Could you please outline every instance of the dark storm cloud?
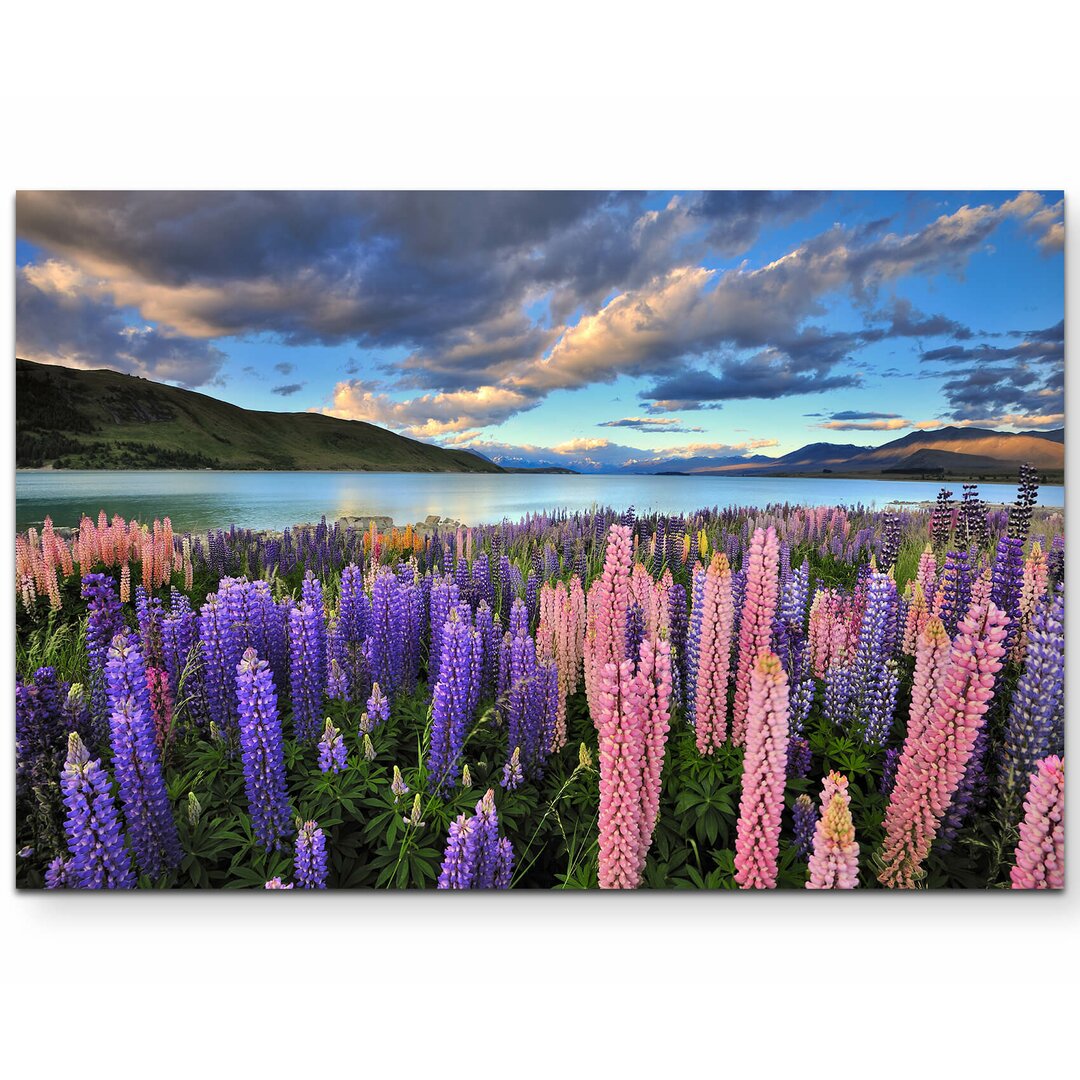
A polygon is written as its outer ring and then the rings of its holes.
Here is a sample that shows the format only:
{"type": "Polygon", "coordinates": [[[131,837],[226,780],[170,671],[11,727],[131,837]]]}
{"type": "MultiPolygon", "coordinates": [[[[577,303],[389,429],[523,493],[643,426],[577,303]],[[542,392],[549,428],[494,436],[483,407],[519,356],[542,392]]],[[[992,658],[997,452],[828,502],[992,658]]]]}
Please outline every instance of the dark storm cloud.
{"type": "Polygon", "coordinates": [[[716,191],[705,193],[699,202],[692,207],[691,213],[709,221],[706,243],[719,254],[736,254],[748,248],[757,238],[762,229],[769,224],[785,224],[814,212],[824,204],[828,193],[809,191],[780,192],[772,191],[716,191]]]}
{"type": "Polygon", "coordinates": [[[276,386],[271,389],[272,393],[282,396],[290,396],[295,394],[302,390],[306,384],[304,381],[299,383],[295,383],[276,386]]]}

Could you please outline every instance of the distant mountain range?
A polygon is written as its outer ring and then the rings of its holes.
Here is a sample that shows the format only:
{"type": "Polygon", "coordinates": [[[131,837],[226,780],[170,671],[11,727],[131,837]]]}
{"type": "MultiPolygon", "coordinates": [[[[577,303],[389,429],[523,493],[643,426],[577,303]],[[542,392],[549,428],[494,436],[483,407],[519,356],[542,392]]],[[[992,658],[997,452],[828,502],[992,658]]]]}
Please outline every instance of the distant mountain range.
{"type": "MultiPolygon", "coordinates": [[[[897,478],[978,477],[997,480],[1015,474],[1020,464],[1030,462],[1049,480],[1061,479],[1064,469],[1064,429],[1010,433],[983,428],[950,426],[934,430],[913,432],[877,447],[822,442],[810,444],[779,458],[734,460],[723,459],[689,468],[678,466],[680,471],[700,474],[749,475],[828,475],[897,478]]],[[[676,467],[670,460],[664,466],[669,471],[676,467]]]]}
{"type": "Polygon", "coordinates": [[[200,469],[394,471],[499,473],[505,471],[493,462],[461,450],[446,449],[413,440],[366,422],[337,419],[316,413],[286,413],[246,410],[206,395],[107,370],[84,371],[16,359],[16,466],[101,469],[200,469]]]}

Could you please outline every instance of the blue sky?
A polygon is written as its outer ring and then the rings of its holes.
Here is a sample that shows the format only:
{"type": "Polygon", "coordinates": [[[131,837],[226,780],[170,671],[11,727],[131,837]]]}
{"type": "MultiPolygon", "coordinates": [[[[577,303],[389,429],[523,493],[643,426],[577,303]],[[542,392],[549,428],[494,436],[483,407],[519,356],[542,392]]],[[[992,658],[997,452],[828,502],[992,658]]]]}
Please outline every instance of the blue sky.
{"type": "Polygon", "coordinates": [[[1061,192],[996,192],[69,193],[23,192],[17,198],[16,346],[20,357],[84,368],[106,367],[185,386],[253,409],[318,412],[380,424],[416,438],[476,450],[498,461],[597,470],[697,467],[754,454],[776,456],[820,440],[876,445],[915,430],[957,423],[1015,430],[1060,426],[1063,412],[1064,208],[1061,192]]]}

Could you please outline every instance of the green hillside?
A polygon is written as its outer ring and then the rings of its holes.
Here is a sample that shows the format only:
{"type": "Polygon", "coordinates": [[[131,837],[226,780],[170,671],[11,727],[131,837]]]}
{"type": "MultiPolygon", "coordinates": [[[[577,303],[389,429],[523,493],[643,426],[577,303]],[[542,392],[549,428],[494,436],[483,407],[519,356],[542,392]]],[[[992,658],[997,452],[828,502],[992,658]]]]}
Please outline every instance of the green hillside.
{"type": "Polygon", "coordinates": [[[195,392],[105,370],[84,371],[16,359],[16,466],[91,469],[194,469],[392,471],[499,473],[501,467],[476,455],[418,442],[365,422],[341,420],[314,413],[286,413],[250,411],[195,392]]]}

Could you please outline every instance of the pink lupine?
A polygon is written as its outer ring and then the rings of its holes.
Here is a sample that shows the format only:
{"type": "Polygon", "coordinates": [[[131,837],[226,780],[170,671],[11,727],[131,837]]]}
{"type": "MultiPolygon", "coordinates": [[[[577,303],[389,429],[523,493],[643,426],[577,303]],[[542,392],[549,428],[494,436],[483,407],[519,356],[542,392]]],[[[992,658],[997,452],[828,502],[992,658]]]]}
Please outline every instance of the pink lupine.
{"type": "Polygon", "coordinates": [[[915,579],[922,589],[924,597],[928,599],[934,596],[937,576],[937,564],[932,545],[928,543],[920,557],[915,579]]]}
{"type": "Polygon", "coordinates": [[[597,699],[600,711],[598,720],[600,767],[599,847],[599,883],[601,888],[636,888],[640,883],[659,807],[661,775],[670,716],[671,671],[669,642],[645,637],[641,643],[637,665],[628,657],[618,666],[610,661],[600,673],[597,699]]]}
{"type": "Polygon", "coordinates": [[[171,733],[173,714],[173,705],[167,672],[159,667],[147,666],[146,673],[150,705],[154,723],[156,742],[159,748],[167,742],[171,733]]]}
{"type": "Polygon", "coordinates": [[[809,879],[806,883],[806,889],[854,889],[858,883],[858,868],[859,846],[855,839],[855,831],[851,812],[847,777],[839,773],[831,772],[825,779],[821,796],[821,816],[816,825],[813,852],[809,861],[809,879]]]}
{"type": "Polygon", "coordinates": [[[991,602],[985,607],[972,607],[960,622],[939,687],[921,731],[907,733],[886,815],[880,881],[888,887],[912,888],[924,873],[922,868],[941,821],[964,774],[994,690],[995,677],[1002,666],[1007,616],[991,602]]]}
{"type": "Polygon", "coordinates": [[[746,587],[740,624],[738,666],[736,674],[732,732],[733,742],[740,746],[745,740],[749,702],[751,675],[759,654],[771,647],[773,619],[776,611],[778,592],[779,545],[774,526],[769,526],[767,531],[760,528],[755,529],[748,554],[746,587]]]}
{"type": "Polygon", "coordinates": [[[983,608],[990,601],[993,585],[990,566],[985,571],[976,577],[972,583],[969,603],[969,607],[983,608]]]}
{"type": "Polygon", "coordinates": [[[1040,760],[1031,776],[1029,789],[1024,802],[1024,819],[1020,826],[1020,839],[1015,851],[1015,864],[1011,871],[1012,889],[1064,889],[1064,798],[1065,784],[1063,760],[1055,755],[1040,760]]]}
{"type": "Polygon", "coordinates": [[[916,645],[916,658],[911,690],[911,702],[906,737],[918,743],[927,717],[937,698],[942,677],[947,667],[951,646],[951,642],[939,617],[930,615],[916,645]]]}
{"type": "Polygon", "coordinates": [[[742,791],[735,849],[735,879],[741,888],[774,888],[776,884],[778,850],[786,777],[789,715],[788,698],[788,679],[780,660],[773,652],[766,650],[760,654],[750,673],[742,791]]]}
{"type": "Polygon", "coordinates": [[[812,667],[815,677],[824,679],[829,668],[834,665],[842,667],[848,662],[851,642],[850,616],[845,599],[832,589],[818,589],[811,607],[808,625],[812,667]]]}
{"type": "Polygon", "coordinates": [[[664,637],[654,640],[647,638],[642,641],[637,677],[641,680],[647,713],[644,735],[644,756],[642,782],[641,838],[639,852],[639,871],[643,870],[658,815],[661,790],[661,777],[669,728],[672,681],[670,644],[664,637]]]}
{"type": "Polygon", "coordinates": [[[625,659],[618,666],[613,662],[606,663],[598,674],[597,689],[600,769],[599,838],[599,884],[601,888],[636,888],[640,881],[639,853],[642,831],[642,764],[645,753],[645,704],[640,695],[640,685],[635,681],[633,660],[625,659]]]}
{"type": "Polygon", "coordinates": [[[587,624],[584,649],[586,691],[591,714],[598,727],[600,681],[607,664],[614,663],[617,669],[625,658],[626,617],[629,604],[632,553],[630,528],[614,523],[609,530],[603,571],[590,588],[587,603],[587,624]]]}
{"type": "Polygon", "coordinates": [[[914,655],[916,651],[918,642],[930,617],[930,614],[923,587],[918,580],[912,584],[912,590],[902,642],[902,651],[907,655],[914,655]]]}
{"type": "Polygon", "coordinates": [[[547,662],[555,660],[558,676],[557,716],[549,751],[556,752],[566,745],[566,706],[568,697],[577,691],[582,658],[581,653],[584,623],[584,597],[579,579],[575,574],[569,587],[561,581],[554,587],[546,582],[541,588],[539,601],[540,615],[536,639],[539,658],[547,662]]]}
{"type": "Polygon", "coordinates": [[[1018,663],[1023,661],[1027,644],[1027,636],[1038,600],[1045,594],[1048,578],[1048,567],[1047,558],[1039,542],[1035,541],[1024,566],[1019,608],[1019,625],[1012,657],[1018,663]]]}
{"type": "Polygon", "coordinates": [[[695,693],[696,709],[695,726],[697,751],[703,755],[710,755],[725,742],[727,735],[727,702],[733,620],[732,577],[726,554],[718,553],[712,559],[706,573],[703,593],[697,680],[695,693]]]}
{"type": "Polygon", "coordinates": [[[121,603],[125,603],[129,602],[131,593],[131,579],[130,564],[125,562],[121,568],[120,585],[120,599],[121,603]]]}

